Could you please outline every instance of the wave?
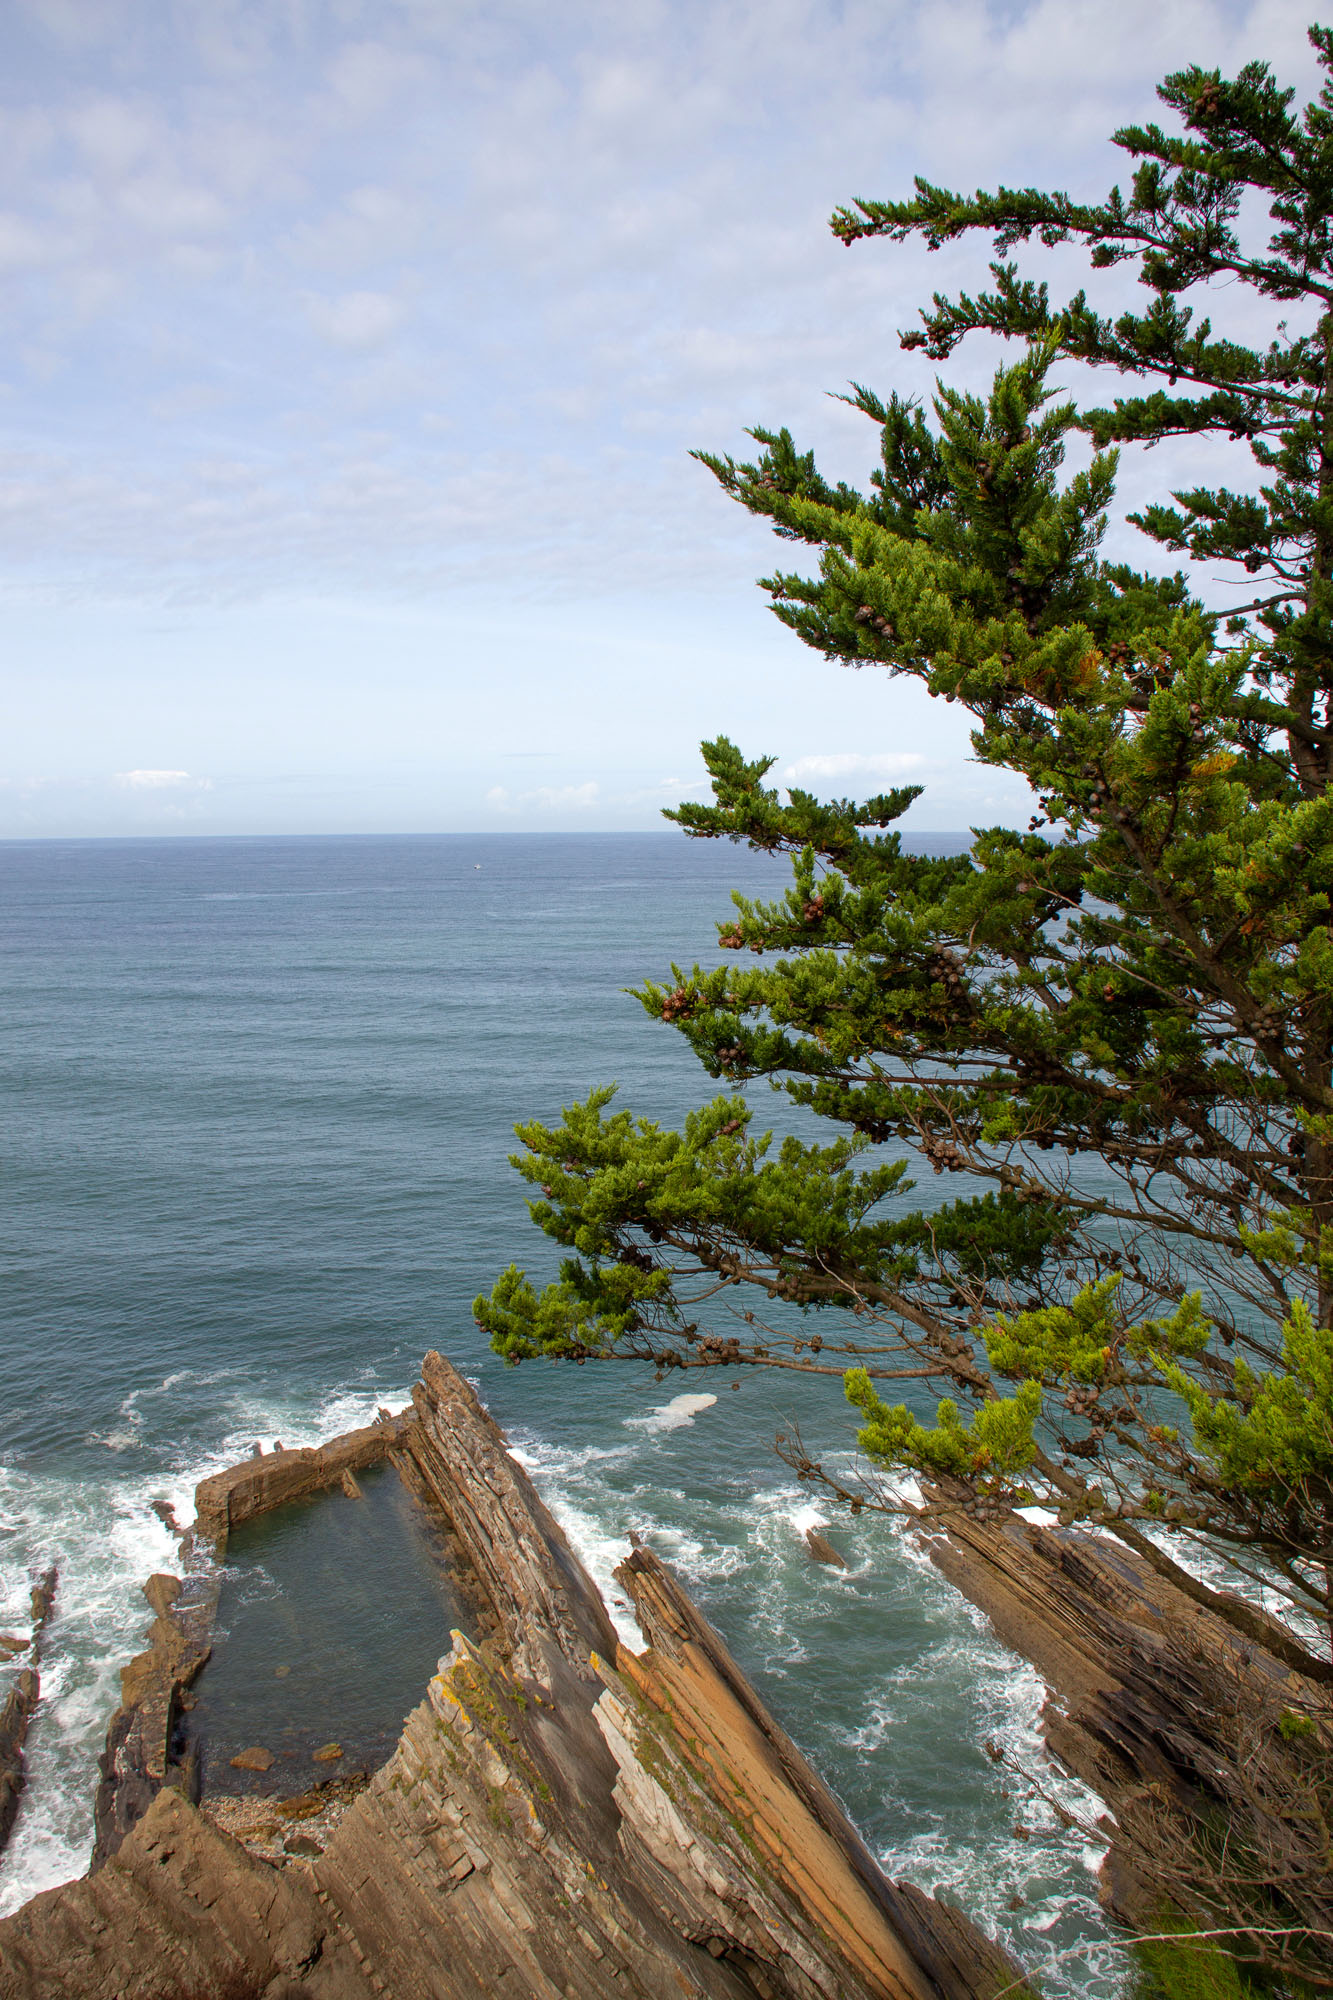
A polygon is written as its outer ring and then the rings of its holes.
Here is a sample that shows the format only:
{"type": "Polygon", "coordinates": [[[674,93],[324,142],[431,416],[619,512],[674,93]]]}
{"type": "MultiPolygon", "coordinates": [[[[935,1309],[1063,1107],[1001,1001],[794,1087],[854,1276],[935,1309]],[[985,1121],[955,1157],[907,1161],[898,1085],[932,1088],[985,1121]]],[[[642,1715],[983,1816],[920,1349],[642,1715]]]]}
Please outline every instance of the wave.
{"type": "MultiPolygon", "coordinates": [[[[25,1747],[28,1780],[9,1847],[0,1862],[0,1916],[10,1914],[32,1895],[83,1873],[91,1850],[93,1797],[108,1720],[119,1699],[119,1670],[143,1646],[150,1615],[141,1587],[152,1573],[180,1574],[179,1546],[153,1508],[153,1501],[169,1503],[183,1526],[192,1518],[194,1488],[200,1480],[247,1457],[257,1440],[304,1447],[374,1420],[377,1406],[404,1402],[401,1385],[388,1390],[355,1386],[312,1398],[275,1402],[244,1391],[233,1393],[214,1440],[162,1457],[157,1465],[130,1475],[115,1462],[143,1440],[140,1428],[102,1437],[112,1457],[104,1477],[70,1476],[0,1466],[0,1517],[12,1531],[0,1544],[0,1630],[22,1633],[29,1625],[28,1593],[32,1580],[54,1561],[60,1575],[41,1660],[41,1697],[25,1747]]],[[[199,1378],[186,1369],[124,1398],[132,1415],[140,1401],[198,1388],[199,1378]]]]}

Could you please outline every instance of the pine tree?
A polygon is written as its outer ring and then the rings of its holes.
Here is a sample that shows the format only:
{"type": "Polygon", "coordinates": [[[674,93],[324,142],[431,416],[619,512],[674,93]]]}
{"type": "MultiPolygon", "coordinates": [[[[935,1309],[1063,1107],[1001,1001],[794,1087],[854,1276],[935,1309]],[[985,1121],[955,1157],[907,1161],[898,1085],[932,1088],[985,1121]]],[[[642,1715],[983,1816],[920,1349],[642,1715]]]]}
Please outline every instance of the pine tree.
{"type": "MultiPolygon", "coordinates": [[[[559,1281],[538,1291],[512,1266],[476,1311],[502,1355],[648,1359],[662,1369],[749,1365],[845,1374],[872,1465],[962,1482],[980,1511],[1032,1499],[1108,1529],[1183,1588],[1273,1645],[1244,1603],[1200,1584],[1170,1552],[1184,1538],[1281,1587],[1292,1615],[1279,1652],[1309,1675],[1333,1678],[1333,938],[1333,82],[1302,112],[1257,62],[1232,79],[1191,67],[1158,91],[1180,130],[1131,126],[1114,137],[1134,162],[1132,185],[1094,206],[1030,189],[964,197],[920,180],[908,201],[861,201],[832,218],[842,241],[993,239],[990,288],[934,301],[902,343],[944,363],[974,330],[1002,335],[1017,348],[984,398],[941,380],[931,410],[857,386],[847,399],[879,429],[880,457],[866,494],[827,482],[786,430],[755,430],[752,462],[699,453],[731,497],[818,556],[818,575],[782,571],[763,581],[778,618],[825,658],[911,677],[971,715],[976,759],[1025,778],[1040,804],[1026,832],[984,828],[957,858],[908,855],[894,829],[918,788],[832,803],[764,784],[774,760],[706,744],[714,801],[669,814],[688,832],[791,856],[792,887],[773,903],[737,898],[719,943],[768,963],[673,971],[639,995],[648,1013],[681,1031],[723,1092],[669,1132],[594,1094],[553,1126],[519,1126],[536,1224],[569,1252],[559,1281]],[[1162,550],[1201,563],[1209,588],[1103,556],[1120,447],[1184,437],[1240,442],[1256,468],[1243,486],[1181,490],[1127,518],[1162,550]],[[1131,265],[1147,296],[1142,311],[1103,317],[1083,290],[1061,306],[1012,257],[1033,242],[1085,244],[1095,270],[1131,265]],[[743,1084],[769,1078],[835,1131],[826,1142],[760,1136],[743,1084]],[[1214,284],[1219,302],[1272,302],[1267,346],[1216,332],[1199,299],[1214,284]],[[1084,410],[1057,387],[1068,361],[1129,376],[1136,393],[1084,410]],[[1064,469],[1070,439],[1086,439],[1083,470],[1064,469]],[[919,1189],[914,1166],[956,1183],[919,1189]]],[[[853,1504],[897,1505],[893,1484],[832,1483],[853,1504]]],[[[805,1477],[825,1476],[796,1438],[785,1449],[805,1477]]],[[[1310,39],[1333,72],[1333,30],[1310,39]]]]}

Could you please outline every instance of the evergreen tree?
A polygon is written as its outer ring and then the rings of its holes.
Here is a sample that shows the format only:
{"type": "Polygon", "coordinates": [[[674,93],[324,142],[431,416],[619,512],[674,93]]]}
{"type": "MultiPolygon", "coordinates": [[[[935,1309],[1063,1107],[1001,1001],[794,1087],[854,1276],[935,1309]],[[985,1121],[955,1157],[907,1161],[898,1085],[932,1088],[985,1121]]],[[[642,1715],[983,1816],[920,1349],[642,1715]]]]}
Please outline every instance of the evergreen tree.
{"type": "MultiPolygon", "coordinates": [[[[1280,1585],[1292,1614],[1280,1653],[1307,1673],[1333,1680],[1333,978],[1333,83],[1302,111],[1257,62],[1232,79],[1191,67],[1158,91],[1180,130],[1131,126],[1114,137],[1135,162],[1131,187],[1094,206],[1030,189],[964,197],[921,181],[908,201],[860,201],[831,222],[841,240],[993,238],[990,288],[935,301],[901,343],[942,361],[978,329],[1016,342],[985,398],[940,381],[931,413],[857,386],[848,400],[879,429],[880,459],[866,494],[827,482],[786,430],[756,430],[753,461],[698,454],[739,503],[818,555],[818,575],[781,571],[763,582],[778,618],[825,658],[914,678],[973,717],[976,759],[1025,778],[1040,803],[1026,833],[984,828],[957,858],[908,855],[894,829],[917,787],[854,803],[766,786],[773,758],[747,759],[725,739],[704,746],[715,798],[669,814],[689,833],[790,855],[794,879],[779,901],[735,900],[719,943],[768,963],[681,970],[641,991],[644,1008],[682,1033],[723,1092],[669,1132],[594,1094],[553,1126],[519,1126],[536,1224],[569,1252],[558,1282],[539,1291],[511,1266],[476,1313],[505,1357],[641,1358],[665,1369],[747,1365],[843,1374],[874,1466],[961,1481],[981,1512],[1032,1498],[1102,1527],[1272,1648],[1272,1628],[1177,1565],[1159,1524],[1280,1585]],[[1179,437],[1240,441],[1256,468],[1241,486],[1181,490],[1127,518],[1165,551],[1203,564],[1210,590],[1102,555],[1120,446],[1179,437]],[[1061,306],[1010,255],[1031,241],[1086,244],[1094,269],[1134,265],[1144,308],[1105,318],[1083,290],[1061,306]],[[826,1143],[761,1137],[742,1084],[770,1078],[836,1131],[826,1143]],[[1215,331],[1198,300],[1215,283],[1219,303],[1272,302],[1266,346],[1215,331]],[[1068,361],[1137,379],[1107,407],[1080,409],[1056,385],[1068,361]],[[1064,469],[1071,432],[1092,441],[1083,470],[1064,469]],[[957,1187],[916,1187],[914,1162],[957,1187]],[[729,1287],[748,1288],[726,1321],[717,1313],[729,1287]]],[[[831,1481],[853,1505],[896,1505],[892,1486],[831,1481]]],[[[1310,33],[1323,69],[1333,71],[1333,30],[1310,33]]],[[[825,1476],[792,1438],[785,1449],[805,1477],[825,1476]]]]}

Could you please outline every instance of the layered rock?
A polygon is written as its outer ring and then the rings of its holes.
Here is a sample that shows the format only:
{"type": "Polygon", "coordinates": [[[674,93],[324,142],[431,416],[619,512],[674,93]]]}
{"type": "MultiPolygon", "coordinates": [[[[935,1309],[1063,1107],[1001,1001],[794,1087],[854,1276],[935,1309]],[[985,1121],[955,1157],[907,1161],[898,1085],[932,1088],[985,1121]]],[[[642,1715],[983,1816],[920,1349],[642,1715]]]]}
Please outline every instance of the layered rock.
{"type": "Polygon", "coordinates": [[[57,1571],[51,1567],[31,1590],[32,1631],[28,1642],[14,1641],[16,1650],[28,1652],[30,1663],[20,1668],[0,1709],[0,1854],[4,1851],[12,1832],[26,1780],[24,1744],[40,1698],[39,1664],[43,1635],[52,1610],[57,1584],[57,1571]]]}
{"type": "MultiPolygon", "coordinates": [[[[619,1572],[649,1644],[641,1655],[619,1646],[598,1592],[472,1390],[434,1354],[393,1441],[394,1460],[417,1493],[447,1524],[457,1581],[474,1614],[474,1638],[458,1633],[391,1759],[344,1811],[322,1850],[278,1870],[232,1843],[165,1780],[107,1862],[86,1880],[36,1899],[0,1929],[1,2000],[88,2000],[318,1995],[324,2000],[468,2000],[508,1994],[542,2000],[722,2000],[989,2000],[1021,1979],[1014,1965],[954,1911],[884,1878],[831,1795],[766,1711],[721,1642],[662,1563],[640,1549],[619,1572]]],[[[159,1710],[145,1734],[158,1742],[159,1710]]]]}
{"type": "Polygon", "coordinates": [[[170,1574],[155,1574],[142,1588],[155,1615],[146,1649],[121,1670],[121,1701],[109,1724],[94,1806],[93,1869],[100,1867],[115,1851],[164,1786],[198,1797],[197,1759],[180,1737],[183,1695],[209,1658],[212,1624],[217,1602],[217,1584],[208,1574],[191,1576],[185,1584],[170,1574]]]}
{"type": "Polygon", "coordinates": [[[376,1423],[348,1433],[320,1447],[263,1452],[200,1483],[195,1492],[196,1517],[192,1532],[195,1542],[215,1550],[224,1548],[228,1531],[249,1519],[281,1505],[303,1500],[385,1460],[399,1443],[408,1416],[392,1417],[385,1411],[376,1423]]]}
{"type": "Polygon", "coordinates": [[[346,1942],[330,1932],[307,1879],[294,1870],[277,1870],[251,1856],[176,1791],[159,1792],[141,1821],[105,1867],[77,1882],[38,1895],[0,1926],[0,1995],[8,2000],[204,2000],[296,2000],[369,2000],[376,1991],[357,1965],[346,1942]]]}
{"type": "Polygon", "coordinates": [[[616,1676],[601,1669],[608,1686],[595,1711],[618,1764],[617,1798],[625,1828],[632,1828],[661,1871],[657,1892],[665,1908],[676,1898],[681,1924],[698,1924],[698,1906],[713,1908],[717,1927],[710,1940],[763,1961],[769,1940],[780,1941],[780,1959],[801,1968],[811,1994],[852,1997],[921,1991],[921,1983],[952,2000],[993,1988],[1001,1956],[967,1919],[910,1884],[888,1881],[833,1795],[764,1706],[740,1667],[664,1563],[639,1547],[617,1571],[649,1647],[640,1655],[618,1647],[616,1676]],[[826,1956],[807,1953],[811,1921],[836,1950],[826,1956]],[[710,1830],[711,1847],[699,1838],[701,1824],[710,1830]],[[825,1985],[830,1966],[838,1973],[835,1987],[825,1985]]]}
{"type": "Polygon", "coordinates": [[[1328,1684],[1292,1669],[1290,1636],[1273,1624],[1271,1648],[1261,1641],[1271,1621],[1248,1606],[1244,1632],[1155,1572],[1145,1560],[1104,1534],[1032,1525],[1016,1515],[983,1522],[956,1505],[938,1516],[928,1542],[933,1560],[950,1582],[987,1614],[1002,1640],[1031,1661],[1051,1691],[1042,1716],[1047,1741],[1060,1760],[1108,1803],[1114,1820],[1101,1823],[1111,1845],[1102,1872],[1103,1899],[1122,1922],[1143,1927],[1173,1904],[1225,1924],[1242,1909],[1253,1922],[1266,1894],[1274,1897],[1273,1923],[1306,1924],[1315,1935],[1333,1933],[1333,1879],[1327,1868],[1328,1769],[1333,1762],[1333,1705],[1328,1684]],[[1209,1901],[1199,1901],[1196,1884],[1211,1875],[1209,1901]]]}
{"type": "Polygon", "coordinates": [[[0,1852],[4,1849],[12,1831],[25,1781],[23,1749],[29,1725],[36,1710],[40,1692],[39,1674],[34,1668],[26,1667],[19,1670],[0,1710],[0,1852]]]}

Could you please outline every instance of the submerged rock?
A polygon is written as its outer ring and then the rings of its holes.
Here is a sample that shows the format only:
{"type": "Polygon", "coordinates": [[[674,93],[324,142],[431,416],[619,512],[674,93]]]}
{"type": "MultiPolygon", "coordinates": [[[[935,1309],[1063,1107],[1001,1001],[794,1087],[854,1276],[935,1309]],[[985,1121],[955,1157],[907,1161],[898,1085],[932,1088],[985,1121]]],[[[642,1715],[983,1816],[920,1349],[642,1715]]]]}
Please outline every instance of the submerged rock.
{"type": "Polygon", "coordinates": [[[271,1769],[275,1761],[274,1754],[263,1746],[253,1746],[242,1751],[229,1760],[231,1768],[249,1772],[265,1773],[271,1769]]]}

